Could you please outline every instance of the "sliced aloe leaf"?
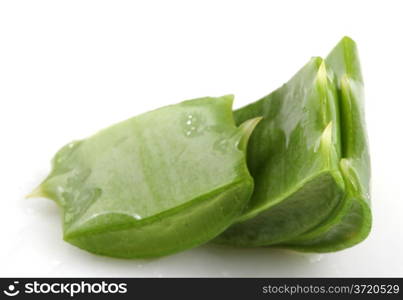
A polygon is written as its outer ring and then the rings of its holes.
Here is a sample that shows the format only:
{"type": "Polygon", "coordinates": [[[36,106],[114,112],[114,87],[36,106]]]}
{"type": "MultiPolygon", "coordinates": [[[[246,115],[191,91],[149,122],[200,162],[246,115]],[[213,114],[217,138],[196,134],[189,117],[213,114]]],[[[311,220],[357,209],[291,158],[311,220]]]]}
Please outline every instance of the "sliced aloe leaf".
{"type": "Polygon", "coordinates": [[[350,38],[344,38],[323,62],[320,58],[314,58],[285,85],[268,96],[235,112],[237,123],[261,114],[264,118],[252,135],[248,152],[248,163],[251,173],[255,180],[255,189],[248,208],[237,222],[215,240],[220,243],[244,246],[280,246],[302,251],[327,252],[339,250],[353,245],[363,240],[369,233],[371,221],[371,213],[369,207],[369,188],[370,166],[364,118],[362,77],[355,44],[350,38]]]}
{"type": "Polygon", "coordinates": [[[97,254],[124,258],[161,256],[186,249],[203,243],[215,237],[234,222],[246,205],[253,188],[253,181],[248,171],[245,156],[247,140],[260,118],[247,121],[238,128],[235,124],[232,111],[233,96],[226,96],[219,98],[204,98],[187,101],[143,114],[112,126],[86,139],[68,144],[55,155],[51,173],[34,193],[34,196],[43,196],[55,200],[63,209],[63,223],[64,239],[74,245],[97,254]]]}
{"type": "Polygon", "coordinates": [[[248,165],[255,180],[255,190],[246,210],[236,223],[215,240],[220,243],[244,246],[263,246],[277,244],[296,237],[320,224],[327,218],[343,198],[344,183],[338,165],[341,153],[340,143],[339,116],[336,89],[329,77],[326,66],[321,58],[314,58],[299,71],[290,81],[268,96],[235,112],[235,117],[238,124],[262,114],[263,118],[252,134],[248,149],[248,165]]]}
{"type": "Polygon", "coordinates": [[[328,220],[313,230],[288,243],[288,246],[303,251],[311,251],[324,252],[338,250],[353,246],[366,238],[370,232],[372,221],[370,206],[370,158],[365,123],[364,102],[363,83],[356,43],[351,39],[345,36],[331,52],[326,59],[327,64],[333,72],[333,79],[337,86],[341,116],[342,156],[340,166],[346,186],[346,196],[342,204],[335,211],[328,220]]]}

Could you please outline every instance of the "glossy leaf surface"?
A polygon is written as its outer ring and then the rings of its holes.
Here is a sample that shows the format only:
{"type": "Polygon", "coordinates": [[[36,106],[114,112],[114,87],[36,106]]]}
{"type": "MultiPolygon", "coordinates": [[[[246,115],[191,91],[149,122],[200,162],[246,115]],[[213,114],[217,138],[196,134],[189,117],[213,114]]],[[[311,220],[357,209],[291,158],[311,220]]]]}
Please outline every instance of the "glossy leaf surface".
{"type": "Polygon", "coordinates": [[[332,71],[332,77],[337,86],[338,91],[341,120],[342,152],[342,158],[339,165],[345,182],[345,199],[324,224],[288,243],[288,247],[303,251],[316,251],[325,252],[338,250],[353,246],[366,238],[370,232],[372,220],[370,205],[370,160],[365,121],[363,82],[358,54],[355,42],[346,36],[332,51],[325,60],[332,71]]]}
{"type": "Polygon", "coordinates": [[[52,171],[35,194],[54,199],[63,209],[64,239],[79,247],[98,254],[119,257],[150,257],[168,254],[198,245],[212,239],[228,227],[239,215],[246,205],[253,188],[253,182],[246,165],[245,150],[248,138],[259,118],[250,120],[239,127],[235,125],[232,110],[232,95],[219,98],[201,98],[162,108],[130,119],[103,130],[89,138],[69,144],[60,150],[54,158],[52,171]]]}
{"type": "Polygon", "coordinates": [[[362,78],[355,44],[350,38],[344,38],[334,49],[325,61],[315,57],[297,73],[290,81],[268,96],[235,112],[235,118],[238,123],[262,115],[263,119],[252,134],[248,150],[248,165],[255,182],[255,190],[246,211],[233,226],[217,238],[215,242],[240,246],[264,246],[273,245],[305,251],[327,252],[349,247],[363,240],[369,233],[371,221],[369,205],[369,184],[370,170],[368,148],[366,136],[363,105],[362,78]]]}

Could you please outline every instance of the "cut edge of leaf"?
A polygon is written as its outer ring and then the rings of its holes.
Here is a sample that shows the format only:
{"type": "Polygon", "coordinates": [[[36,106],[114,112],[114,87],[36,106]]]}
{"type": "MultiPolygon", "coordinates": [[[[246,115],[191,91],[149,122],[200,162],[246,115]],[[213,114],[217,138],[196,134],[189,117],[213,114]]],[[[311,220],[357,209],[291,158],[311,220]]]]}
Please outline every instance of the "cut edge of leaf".
{"type": "MultiPolygon", "coordinates": [[[[120,231],[135,229],[141,227],[151,225],[163,218],[172,217],[184,213],[184,208],[196,205],[203,205],[210,200],[214,200],[222,193],[226,193],[241,188],[246,192],[244,193],[251,195],[253,187],[253,181],[250,177],[249,180],[240,180],[229,184],[216,190],[211,192],[208,196],[204,195],[196,198],[184,204],[137,222],[137,224],[129,224],[111,229],[87,232],[80,232],[73,234],[64,234],[63,239],[68,242],[80,248],[95,254],[114,257],[117,258],[152,258],[167,255],[195,247],[212,239],[218,235],[231,225],[233,223],[229,223],[227,226],[223,226],[222,230],[215,233],[209,233],[209,238],[204,235],[204,237],[194,240],[185,247],[182,246],[178,246],[168,250],[158,251],[152,254],[141,254],[113,255],[104,251],[97,251],[84,246],[77,242],[77,239],[87,236],[100,235],[107,233],[112,233],[120,231]]],[[[238,213],[242,212],[241,208],[238,213]]],[[[245,206],[248,201],[245,201],[245,206]]]]}

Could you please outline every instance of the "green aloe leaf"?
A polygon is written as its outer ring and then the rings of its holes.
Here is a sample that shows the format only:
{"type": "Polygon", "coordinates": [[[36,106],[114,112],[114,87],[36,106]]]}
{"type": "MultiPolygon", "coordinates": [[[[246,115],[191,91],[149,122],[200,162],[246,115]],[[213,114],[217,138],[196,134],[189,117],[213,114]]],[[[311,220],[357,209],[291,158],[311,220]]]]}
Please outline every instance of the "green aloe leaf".
{"type": "Polygon", "coordinates": [[[287,83],[266,97],[235,112],[236,122],[241,123],[251,118],[262,115],[263,119],[252,134],[249,144],[248,155],[248,165],[255,180],[255,189],[247,208],[237,222],[215,240],[219,243],[241,246],[267,246],[271,245],[291,248],[296,250],[322,252],[339,250],[353,245],[364,239],[370,233],[371,215],[369,207],[369,188],[370,166],[364,119],[362,81],[358,57],[354,42],[348,38],[343,38],[326,59],[314,58],[307,64],[287,83]]]}
{"type": "Polygon", "coordinates": [[[260,118],[251,119],[237,128],[233,117],[232,106],[233,96],[225,96],[220,98],[204,98],[187,101],[143,114],[112,126],[86,139],[68,144],[55,155],[51,173],[33,194],[54,199],[63,209],[63,223],[64,239],[70,243],[94,253],[122,258],[161,256],[199,245],[215,237],[235,221],[244,208],[253,190],[253,181],[247,168],[245,153],[248,138],[260,118]]]}
{"type": "Polygon", "coordinates": [[[340,42],[331,52],[326,59],[327,64],[333,72],[332,77],[337,86],[339,98],[341,132],[342,158],[340,162],[340,168],[346,185],[345,192],[346,196],[341,204],[325,222],[313,230],[288,243],[287,246],[301,251],[312,251],[325,252],[338,250],[353,246],[366,238],[370,232],[372,221],[370,206],[370,160],[368,142],[365,123],[363,83],[359,59],[356,44],[352,39],[345,37],[340,42]]]}

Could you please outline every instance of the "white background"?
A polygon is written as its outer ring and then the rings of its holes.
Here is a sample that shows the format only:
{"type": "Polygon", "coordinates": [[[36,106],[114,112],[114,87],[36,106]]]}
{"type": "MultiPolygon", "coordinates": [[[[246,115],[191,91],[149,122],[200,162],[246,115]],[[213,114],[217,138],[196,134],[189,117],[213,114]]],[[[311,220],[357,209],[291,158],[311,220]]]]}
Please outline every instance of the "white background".
{"type": "Polygon", "coordinates": [[[403,150],[402,146],[403,112],[403,23],[401,1],[205,1],[15,1],[0,1],[0,276],[293,276],[403,276],[403,150]],[[358,246],[336,253],[321,255],[299,254],[285,251],[265,249],[234,249],[215,246],[205,246],[168,257],[152,260],[122,260],[93,256],[62,241],[59,209],[50,199],[23,199],[48,173],[52,156],[62,146],[71,140],[83,138],[106,126],[157,107],[201,96],[218,96],[230,93],[236,94],[235,107],[239,107],[272,91],[290,78],[311,56],[326,55],[343,35],[349,35],[358,42],[366,85],[366,105],[373,169],[373,231],[367,240],[358,246]]]}

